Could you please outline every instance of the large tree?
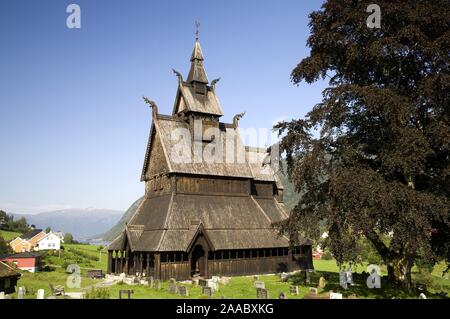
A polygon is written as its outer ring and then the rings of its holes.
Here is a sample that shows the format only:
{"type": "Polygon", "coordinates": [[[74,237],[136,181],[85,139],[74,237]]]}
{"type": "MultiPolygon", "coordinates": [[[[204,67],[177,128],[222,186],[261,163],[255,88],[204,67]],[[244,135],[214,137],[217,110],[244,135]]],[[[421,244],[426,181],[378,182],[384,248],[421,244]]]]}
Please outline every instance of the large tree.
{"type": "Polygon", "coordinates": [[[292,81],[298,85],[302,80],[310,84],[321,78],[329,80],[329,86],[323,93],[323,99],[302,119],[279,123],[276,127],[282,135],[281,150],[286,152],[288,172],[298,191],[303,194],[288,220],[280,225],[281,231],[289,234],[294,242],[299,231],[312,238],[319,238],[319,221],[325,222],[329,233],[327,244],[339,263],[357,261],[356,244],[363,236],[372,243],[387,267],[389,280],[411,289],[411,268],[418,257],[432,263],[442,259],[449,260],[450,164],[450,77],[449,73],[450,21],[450,8],[447,0],[376,1],[381,10],[381,28],[369,28],[366,23],[370,13],[365,12],[370,2],[351,0],[327,0],[321,9],[310,14],[311,34],[307,43],[311,50],[309,56],[301,60],[292,73],[292,81]]]}

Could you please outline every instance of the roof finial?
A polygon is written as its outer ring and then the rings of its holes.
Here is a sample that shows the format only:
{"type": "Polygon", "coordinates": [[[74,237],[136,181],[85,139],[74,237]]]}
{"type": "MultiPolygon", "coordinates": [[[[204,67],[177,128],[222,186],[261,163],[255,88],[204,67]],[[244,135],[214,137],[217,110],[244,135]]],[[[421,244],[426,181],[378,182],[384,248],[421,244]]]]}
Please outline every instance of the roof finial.
{"type": "Polygon", "coordinates": [[[197,19],[195,22],[196,30],[195,34],[196,38],[196,41],[198,41],[199,37],[199,31],[200,23],[197,19]]]}

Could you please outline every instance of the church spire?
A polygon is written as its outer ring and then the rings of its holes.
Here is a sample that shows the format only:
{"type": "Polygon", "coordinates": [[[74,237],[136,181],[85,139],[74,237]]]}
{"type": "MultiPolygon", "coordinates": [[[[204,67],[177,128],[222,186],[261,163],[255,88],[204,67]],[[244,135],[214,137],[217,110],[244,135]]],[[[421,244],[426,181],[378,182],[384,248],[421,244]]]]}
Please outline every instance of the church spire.
{"type": "Polygon", "coordinates": [[[196,21],[196,38],[193,51],[190,59],[191,63],[191,67],[188,75],[187,82],[190,83],[195,82],[207,84],[209,82],[203,65],[203,60],[204,60],[202,52],[199,41],[198,34],[199,33],[198,29],[200,24],[196,21]]]}

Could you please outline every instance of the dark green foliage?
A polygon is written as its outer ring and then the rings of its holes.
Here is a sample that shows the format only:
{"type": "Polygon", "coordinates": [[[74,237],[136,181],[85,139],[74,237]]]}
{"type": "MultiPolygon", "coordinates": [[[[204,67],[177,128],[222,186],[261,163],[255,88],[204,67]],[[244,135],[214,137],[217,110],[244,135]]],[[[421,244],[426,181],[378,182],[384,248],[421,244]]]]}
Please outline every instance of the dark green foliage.
{"type": "Polygon", "coordinates": [[[4,239],[1,235],[0,238],[0,255],[11,253],[12,251],[9,245],[4,239]]]}
{"type": "Polygon", "coordinates": [[[323,93],[323,101],[317,105],[302,119],[279,123],[276,127],[284,136],[280,147],[286,154],[289,175],[297,190],[302,196],[287,222],[279,225],[281,230],[295,238],[299,230],[309,237],[316,238],[320,236],[319,222],[325,220],[329,236],[326,243],[339,263],[358,260],[358,242],[362,237],[369,240],[388,268],[390,283],[401,283],[407,289],[411,288],[411,269],[415,260],[424,259],[432,261],[450,260],[449,200],[450,196],[450,82],[448,49],[450,45],[450,7],[447,0],[390,1],[384,0],[375,2],[381,7],[381,29],[371,29],[366,26],[368,2],[347,0],[327,0],[320,11],[310,14],[311,37],[307,40],[312,53],[302,60],[292,72],[292,80],[296,85],[303,81],[311,83],[320,78],[329,77],[329,87],[323,93]]]}
{"type": "Polygon", "coordinates": [[[64,236],[64,243],[67,244],[72,244],[74,243],[74,239],[72,234],[68,233],[67,232],[64,236]]]}
{"type": "Polygon", "coordinates": [[[30,227],[24,217],[20,218],[16,221],[15,222],[14,217],[13,215],[9,215],[4,211],[0,210],[0,229],[2,230],[16,232],[21,233],[25,233],[29,231],[30,227]]]}
{"type": "Polygon", "coordinates": [[[85,299],[110,299],[110,292],[108,288],[95,288],[94,285],[91,289],[86,292],[84,296],[85,299]]]}

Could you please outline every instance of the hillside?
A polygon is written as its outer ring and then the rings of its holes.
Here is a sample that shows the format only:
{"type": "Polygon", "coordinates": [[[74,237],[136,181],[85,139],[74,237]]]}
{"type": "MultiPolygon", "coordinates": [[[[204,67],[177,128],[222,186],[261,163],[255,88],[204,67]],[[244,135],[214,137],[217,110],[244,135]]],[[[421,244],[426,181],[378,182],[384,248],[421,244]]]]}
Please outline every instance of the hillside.
{"type": "Polygon", "coordinates": [[[59,230],[65,233],[70,233],[78,240],[86,240],[113,227],[124,213],[122,211],[101,209],[70,209],[66,210],[63,210],[39,213],[40,214],[14,214],[15,218],[25,217],[29,225],[33,224],[38,228],[44,229],[48,226],[55,231],[59,230]]]}
{"type": "Polygon", "coordinates": [[[127,210],[120,219],[112,228],[105,232],[100,235],[96,236],[100,239],[106,241],[111,241],[115,239],[120,233],[124,228],[126,223],[132,216],[139,206],[143,199],[143,197],[142,197],[138,199],[127,209],[127,210]]]}
{"type": "MultiPolygon", "coordinates": [[[[111,241],[115,239],[120,233],[123,230],[126,223],[131,217],[137,209],[143,198],[142,196],[132,204],[122,217],[117,224],[108,231],[98,236],[101,239],[105,241],[111,241]]],[[[284,204],[289,212],[295,206],[298,201],[300,195],[295,192],[294,185],[288,181],[287,175],[280,171],[279,176],[283,184],[284,188],[284,204]]]]}

